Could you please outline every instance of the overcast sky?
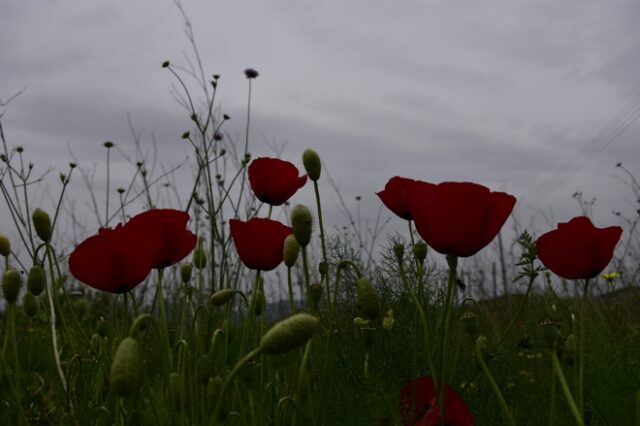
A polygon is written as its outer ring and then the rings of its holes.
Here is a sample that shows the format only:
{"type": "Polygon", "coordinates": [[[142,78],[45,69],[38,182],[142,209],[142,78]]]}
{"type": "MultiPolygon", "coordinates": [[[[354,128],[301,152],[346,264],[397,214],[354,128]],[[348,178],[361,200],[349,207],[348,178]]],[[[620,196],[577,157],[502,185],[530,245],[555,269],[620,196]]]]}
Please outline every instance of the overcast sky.
{"type": "MultiPolygon", "coordinates": [[[[316,148],[347,202],[355,209],[355,197],[360,194],[362,215],[373,218],[381,203],[375,195],[394,174],[428,181],[467,180],[512,193],[519,199],[516,213],[525,219],[538,210],[553,211],[555,220],[564,222],[581,212],[571,195],[580,189],[588,200],[595,197],[594,215],[599,226],[616,224],[611,209],[633,212],[637,207],[631,191],[619,181],[618,161],[640,175],[640,122],[630,122],[639,112],[640,2],[633,0],[424,1],[336,0],[205,1],[183,0],[207,74],[221,74],[218,106],[232,117],[225,130],[242,137],[246,114],[247,82],[242,71],[249,66],[261,72],[253,87],[250,152],[255,156],[273,154],[273,146],[284,146],[282,157],[302,167],[300,155],[306,147],[316,148]],[[615,117],[621,118],[609,132],[598,136],[615,117]]],[[[57,170],[65,170],[73,152],[82,167],[96,166],[95,187],[101,188],[105,177],[103,140],[113,140],[124,154],[136,157],[127,119],[128,113],[144,147],[151,147],[152,134],[158,147],[158,163],[170,169],[193,154],[179,135],[192,126],[188,116],[170,94],[175,81],[161,63],[186,64],[185,55],[193,58],[181,14],[171,0],[17,1],[3,0],[0,6],[0,99],[5,100],[25,87],[26,91],[4,108],[2,120],[10,146],[21,145],[38,172],[54,166],[49,187],[57,195],[57,170]]],[[[335,207],[335,194],[326,181],[322,181],[329,226],[342,226],[346,220],[335,207]]],[[[129,181],[133,170],[116,155],[112,189],[129,181]]],[[[75,180],[78,211],[88,210],[80,179],[75,180]]],[[[293,200],[312,203],[310,185],[293,200]]],[[[400,219],[392,217],[388,230],[405,226],[400,219]]]]}

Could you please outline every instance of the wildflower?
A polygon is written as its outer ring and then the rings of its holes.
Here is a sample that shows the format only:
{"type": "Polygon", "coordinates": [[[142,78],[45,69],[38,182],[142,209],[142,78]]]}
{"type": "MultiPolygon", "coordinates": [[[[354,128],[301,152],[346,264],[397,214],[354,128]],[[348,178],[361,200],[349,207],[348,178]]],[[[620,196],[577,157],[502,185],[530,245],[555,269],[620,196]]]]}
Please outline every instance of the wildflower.
{"type": "Polygon", "coordinates": [[[248,268],[257,270],[268,271],[276,268],[283,260],[284,239],[292,232],[291,228],[277,221],[261,218],[253,218],[246,222],[235,219],[229,220],[231,233],[236,249],[241,260],[248,268]]]}
{"type": "Polygon", "coordinates": [[[418,232],[427,244],[435,250],[443,254],[462,257],[472,256],[491,242],[497,234],[510,214],[516,202],[516,198],[509,194],[501,192],[493,192],[479,184],[467,182],[445,182],[436,185],[426,193],[419,193],[411,203],[411,212],[418,232]]]}
{"type": "Polygon", "coordinates": [[[606,228],[596,228],[587,217],[581,216],[572,219],[566,223],[560,223],[556,229],[545,234],[538,238],[536,245],[539,259],[549,270],[566,279],[585,279],[594,278],[604,270],[611,260],[616,245],[621,237],[622,229],[618,225],[606,228]]]}
{"type": "Polygon", "coordinates": [[[376,193],[388,209],[389,208],[393,213],[406,220],[412,220],[413,217],[410,206],[414,200],[422,196],[432,189],[435,185],[426,182],[395,176],[388,181],[383,191],[376,193]]]}
{"type": "Polygon", "coordinates": [[[189,254],[196,247],[197,237],[192,232],[185,228],[189,218],[189,214],[181,210],[167,209],[152,209],[137,215],[130,219],[124,227],[127,232],[133,232],[142,235],[147,243],[147,249],[152,252],[153,268],[163,268],[177,263],[189,254]]]}
{"type": "MultiPolygon", "coordinates": [[[[406,382],[401,391],[401,409],[403,417],[403,426],[415,425],[426,426],[436,426],[440,425],[440,411],[436,401],[437,397],[435,392],[433,379],[429,376],[425,376],[406,382]]],[[[449,385],[445,384],[445,405],[444,422],[450,426],[473,426],[474,422],[470,411],[463,400],[449,385]]]]}
{"type": "Polygon", "coordinates": [[[609,283],[613,283],[613,282],[615,279],[620,277],[620,274],[616,272],[609,272],[611,273],[606,273],[601,276],[609,283]]]}
{"type": "Polygon", "coordinates": [[[278,206],[283,204],[293,196],[297,190],[304,186],[307,180],[307,175],[300,176],[297,168],[290,162],[274,158],[265,157],[261,157],[253,160],[248,168],[248,176],[251,187],[254,193],[259,200],[273,206],[278,206]]]}

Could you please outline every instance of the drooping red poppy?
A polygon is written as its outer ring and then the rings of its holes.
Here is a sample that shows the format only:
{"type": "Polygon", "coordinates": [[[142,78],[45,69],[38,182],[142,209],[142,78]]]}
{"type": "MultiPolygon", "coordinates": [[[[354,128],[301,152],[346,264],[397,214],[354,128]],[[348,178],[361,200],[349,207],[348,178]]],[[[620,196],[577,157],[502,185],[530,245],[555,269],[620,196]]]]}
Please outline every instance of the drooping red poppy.
{"type": "Polygon", "coordinates": [[[587,217],[581,216],[572,219],[566,223],[559,223],[557,228],[539,237],[536,243],[538,257],[545,266],[556,274],[566,279],[587,279],[595,277],[602,272],[612,259],[614,250],[622,234],[622,228],[618,226],[597,229],[587,217]]]}
{"type": "MultiPolygon", "coordinates": [[[[437,398],[432,377],[428,376],[424,376],[413,380],[408,381],[403,387],[401,391],[401,400],[400,407],[403,420],[403,426],[440,426],[440,411],[437,404],[437,398]]],[[[474,426],[473,416],[464,401],[449,385],[445,384],[445,424],[449,426],[474,426]]]]}
{"type": "Polygon", "coordinates": [[[124,227],[126,231],[138,233],[144,235],[147,247],[152,254],[152,268],[161,268],[169,266],[178,262],[188,255],[195,247],[197,240],[197,236],[185,228],[189,219],[189,214],[181,210],[169,209],[151,209],[135,216],[128,221],[124,227]]]}
{"type": "Polygon", "coordinates": [[[263,202],[273,206],[281,205],[294,195],[297,190],[304,186],[307,180],[307,175],[300,176],[297,168],[290,162],[275,158],[261,157],[253,160],[248,168],[248,176],[251,188],[258,199],[263,202]]]}
{"type": "Polygon", "coordinates": [[[516,200],[515,196],[502,192],[493,192],[484,186],[475,183],[465,182],[444,182],[434,186],[426,195],[421,195],[411,202],[411,210],[417,231],[428,245],[440,253],[453,256],[464,257],[472,256],[491,242],[504,224],[514,207],[516,200]]]}
{"type": "Polygon", "coordinates": [[[406,220],[412,220],[411,205],[415,199],[426,195],[435,185],[427,182],[396,176],[389,180],[385,186],[384,190],[376,193],[385,205],[388,208],[398,216],[406,220]]]}
{"type": "Polygon", "coordinates": [[[80,281],[98,290],[116,293],[121,293],[129,291],[144,280],[152,269],[152,254],[146,249],[147,245],[143,235],[127,231],[120,223],[115,229],[101,228],[97,234],[87,239],[77,246],[69,257],[69,269],[73,276],[80,281]]]}
{"type": "Polygon", "coordinates": [[[284,239],[293,232],[291,228],[275,220],[260,218],[253,218],[246,222],[235,219],[230,220],[230,231],[236,247],[239,256],[242,261],[248,268],[263,271],[268,271],[276,268],[283,260],[284,239]]]}

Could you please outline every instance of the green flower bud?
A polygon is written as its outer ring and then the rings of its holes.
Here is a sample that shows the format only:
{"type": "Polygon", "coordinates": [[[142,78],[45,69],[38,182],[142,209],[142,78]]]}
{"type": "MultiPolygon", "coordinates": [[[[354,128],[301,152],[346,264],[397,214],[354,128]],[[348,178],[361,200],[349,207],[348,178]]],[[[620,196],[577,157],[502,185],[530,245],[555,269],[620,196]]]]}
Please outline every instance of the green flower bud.
{"type": "Polygon", "coordinates": [[[307,207],[299,204],[293,207],[291,214],[291,219],[293,234],[301,247],[306,247],[310,242],[312,231],[312,218],[311,213],[307,207]]]}
{"type": "Polygon", "coordinates": [[[51,240],[52,232],[52,226],[50,218],[48,214],[44,210],[37,208],[33,211],[32,218],[33,222],[36,233],[44,242],[48,242],[51,240]]]}
{"type": "Polygon", "coordinates": [[[42,293],[46,285],[46,275],[44,270],[40,265],[35,265],[30,268],[27,279],[27,288],[29,292],[33,293],[33,295],[38,296],[42,293]]]}
{"type": "Polygon", "coordinates": [[[310,149],[306,149],[303,153],[302,160],[303,158],[303,164],[308,176],[310,180],[316,181],[320,178],[321,172],[321,161],[318,155],[314,150],[310,149]]]}
{"type": "Polygon", "coordinates": [[[30,317],[34,317],[38,311],[38,302],[36,297],[30,292],[26,292],[23,297],[23,309],[26,315],[30,317]]]}
{"type": "Polygon", "coordinates": [[[4,272],[2,282],[2,287],[5,300],[10,304],[12,304],[16,302],[20,289],[22,282],[22,278],[19,272],[14,269],[9,269],[4,272]]]}
{"type": "Polygon", "coordinates": [[[207,261],[206,253],[202,247],[203,239],[199,239],[198,245],[195,249],[193,253],[193,263],[196,268],[200,270],[204,269],[206,265],[207,261]]]}
{"type": "Polygon", "coordinates": [[[230,301],[235,295],[235,291],[229,288],[225,288],[218,291],[213,294],[209,297],[209,303],[215,306],[220,306],[224,305],[230,301]]]}
{"type": "Polygon", "coordinates": [[[376,291],[368,278],[362,277],[356,281],[356,293],[358,312],[366,319],[374,320],[378,319],[381,313],[381,309],[379,299],[376,291]]]}
{"type": "Polygon", "coordinates": [[[140,345],[137,340],[131,337],[127,337],[120,342],[116,351],[111,365],[110,376],[110,382],[112,390],[121,397],[126,397],[135,394],[140,388],[142,379],[141,370],[141,350],[140,345]]]}
{"type": "Polygon", "coordinates": [[[319,327],[320,321],[317,317],[304,313],[297,313],[277,323],[263,335],[259,347],[261,352],[267,354],[276,354],[288,351],[302,345],[308,341],[319,327]]]}
{"type": "Polygon", "coordinates": [[[316,282],[316,283],[311,284],[309,297],[311,304],[315,307],[317,307],[321,299],[323,288],[322,284],[316,282]]]}
{"type": "Polygon", "coordinates": [[[11,247],[9,239],[4,235],[0,234],[0,255],[7,257],[9,256],[11,251],[11,247]]]}
{"type": "Polygon", "coordinates": [[[180,273],[181,279],[183,283],[187,283],[190,281],[192,274],[193,267],[192,263],[184,263],[180,265],[180,273]]]}
{"type": "Polygon", "coordinates": [[[297,260],[300,250],[300,246],[294,235],[290,234],[284,239],[283,257],[285,265],[290,268],[294,266],[297,260]]]}
{"type": "Polygon", "coordinates": [[[423,263],[427,257],[428,247],[426,243],[422,241],[418,241],[420,242],[415,243],[413,247],[413,254],[415,258],[418,262],[423,263]]]}
{"type": "Polygon", "coordinates": [[[318,263],[318,270],[320,274],[321,277],[326,277],[326,276],[328,273],[328,266],[326,262],[322,261],[318,263]]]}
{"type": "Polygon", "coordinates": [[[469,336],[474,337],[478,334],[478,315],[471,311],[465,311],[460,317],[463,332],[469,336]]]}
{"type": "Polygon", "coordinates": [[[404,251],[405,249],[404,244],[398,243],[393,246],[393,250],[395,255],[398,260],[402,260],[404,255],[404,251]]]}

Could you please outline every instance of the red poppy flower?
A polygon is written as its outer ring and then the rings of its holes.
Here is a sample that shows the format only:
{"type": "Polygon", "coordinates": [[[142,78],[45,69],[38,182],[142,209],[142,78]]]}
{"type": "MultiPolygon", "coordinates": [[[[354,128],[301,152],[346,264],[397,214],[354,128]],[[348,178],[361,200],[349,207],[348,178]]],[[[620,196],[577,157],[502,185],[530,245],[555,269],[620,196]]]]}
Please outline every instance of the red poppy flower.
{"type": "Polygon", "coordinates": [[[152,268],[159,268],[167,267],[180,261],[194,249],[198,238],[190,231],[186,227],[189,217],[188,213],[180,210],[168,209],[152,209],[139,214],[130,219],[124,227],[127,232],[134,232],[144,235],[147,248],[152,254],[152,268]]]}
{"type": "Polygon", "coordinates": [[[277,221],[261,218],[253,218],[246,222],[235,219],[230,220],[230,225],[231,235],[234,241],[239,257],[248,268],[265,271],[275,269],[283,260],[284,239],[293,232],[291,228],[277,221]]]}
{"type": "Polygon", "coordinates": [[[501,192],[492,192],[487,188],[478,184],[466,182],[445,182],[434,186],[427,194],[419,197],[410,204],[417,231],[428,245],[443,254],[464,257],[471,256],[490,243],[495,237],[509,216],[516,202],[516,198],[509,194],[501,192]]]}
{"type": "MultiPolygon", "coordinates": [[[[419,426],[440,426],[440,410],[438,409],[436,396],[433,379],[429,376],[425,376],[414,380],[408,381],[403,387],[401,391],[401,403],[400,407],[403,418],[403,425],[408,426],[412,425],[419,426]]],[[[445,384],[445,423],[449,426],[473,426],[474,422],[470,411],[463,400],[449,385],[445,384]]]]}
{"type": "Polygon", "coordinates": [[[248,169],[248,176],[251,187],[254,193],[259,200],[270,205],[275,206],[284,204],[287,200],[293,196],[298,189],[305,185],[307,179],[307,175],[299,176],[299,171],[292,163],[275,158],[261,157],[252,161],[248,169]]]}
{"type": "Polygon", "coordinates": [[[151,254],[146,248],[146,243],[143,235],[127,231],[120,223],[115,229],[101,228],[98,234],[88,238],[75,248],[69,258],[69,268],[73,276],[80,281],[98,290],[116,293],[122,293],[130,290],[144,280],[151,270],[151,254]]]}
{"type": "Polygon", "coordinates": [[[385,205],[388,208],[398,216],[406,220],[412,220],[411,205],[414,200],[424,195],[435,186],[434,184],[402,177],[396,176],[389,180],[385,186],[384,190],[376,193],[385,205]]]}
{"type": "Polygon", "coordinates": [[[539,259],[545,266],[556,274],[567,279],[587,279],[595,277],[602,272],[612,259],[613,253],[622,233],[622,228],[618,226],[603,228],[596,228],[586,216],[572,218],[568,223],[559,223],[557,229],[549,232],[538,238],[536,245],[539,259]]]}

